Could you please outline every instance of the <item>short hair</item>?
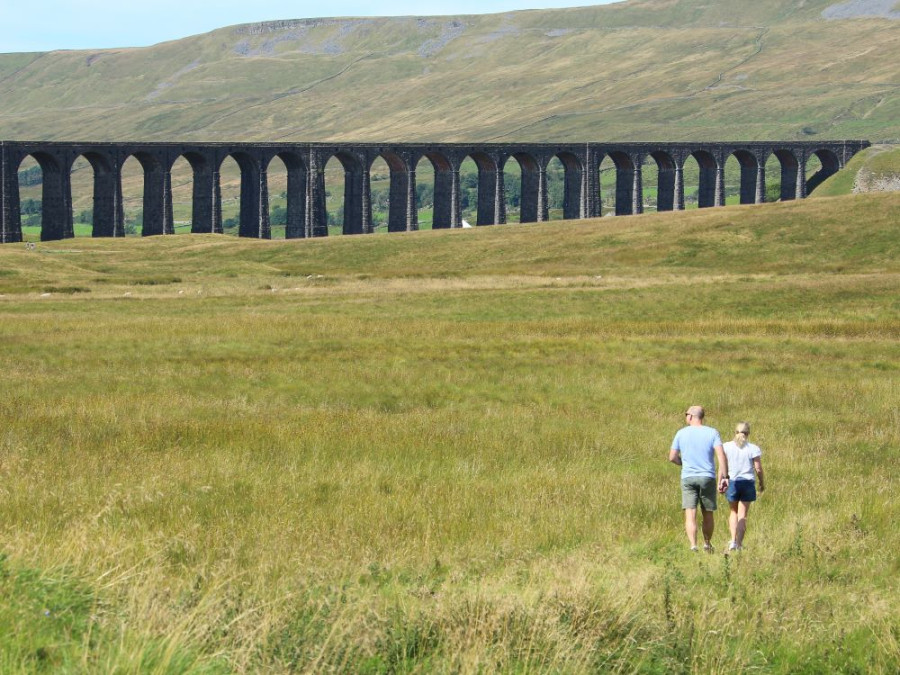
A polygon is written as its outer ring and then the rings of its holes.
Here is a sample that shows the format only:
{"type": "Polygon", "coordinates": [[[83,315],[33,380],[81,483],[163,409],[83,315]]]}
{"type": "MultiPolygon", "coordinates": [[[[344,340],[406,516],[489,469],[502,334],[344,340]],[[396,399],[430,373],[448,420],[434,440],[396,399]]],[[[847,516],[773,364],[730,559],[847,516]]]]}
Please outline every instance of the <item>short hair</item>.
{"type": "Polygon", "coordinates": [[[696,405],[692,405],[686,410],[685,414],[690,415],[697,418],[702,420],[705,416],[705,412],[702,406],[696,405]]]}

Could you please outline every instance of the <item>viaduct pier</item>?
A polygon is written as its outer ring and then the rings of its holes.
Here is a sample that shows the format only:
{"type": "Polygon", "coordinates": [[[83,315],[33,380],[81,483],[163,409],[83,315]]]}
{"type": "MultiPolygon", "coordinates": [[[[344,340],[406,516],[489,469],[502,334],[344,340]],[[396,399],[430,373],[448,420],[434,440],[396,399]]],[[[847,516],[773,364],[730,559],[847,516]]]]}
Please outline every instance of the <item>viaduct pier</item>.
{"type": "Polygon", "coordinates": [[[93,169],[93,237],[119,237],[125,234],[121,167],[134,157],[143,169],[143,236],[174,233],[171,169],[183,157],[193,171],[192,233],[219,233],[223,231],[220,169],[225,159],[234,158],[241,172],[239,236],[270,238],[268,170],[277,157],[287,170],[286,238],[327,236],[325,165],[335,157],[344,170],[344,234],[363,234],[373,232],[370,172],[374,161],[382,157],[390,170],[389,232],[417,230],[416,169],[424,158],[434,179],[434,228],[453,228],[462,226],[460,167],[469,158],[477,165],[477,225],[506,223],[506,163],[513,158],[521,169],[520,222],[548,221],[547,165],[557,157],[564,167],[564,219],[595,218],[601,214],[600,165],[608,157],[615,167],[615,212],[617,216],[643,212],[643,166],[649,158],[657,164],[657,210],[666,211],[685,209],[685,162],[693,157],[699,169],[698,205],[705,208],[725,205],[724,171],[726,162],[733,156],[740,166],[740,203],[760,203],[766,200],[766,164],[773,155],[780,162],[780,200],[801,199],[844,166],[852,156],[870,144],[863,140],[823,141],[597,143],[396,143],[185,143],[0,141],[0,243],[22,241],[19,167],[30,156],[40,165],[42,176],[41,240],[73,238],[71,171],[76,160],[84,157],[93,169]],[[807,161],[816,156],[822,168],[807,178],[807,161]]]}

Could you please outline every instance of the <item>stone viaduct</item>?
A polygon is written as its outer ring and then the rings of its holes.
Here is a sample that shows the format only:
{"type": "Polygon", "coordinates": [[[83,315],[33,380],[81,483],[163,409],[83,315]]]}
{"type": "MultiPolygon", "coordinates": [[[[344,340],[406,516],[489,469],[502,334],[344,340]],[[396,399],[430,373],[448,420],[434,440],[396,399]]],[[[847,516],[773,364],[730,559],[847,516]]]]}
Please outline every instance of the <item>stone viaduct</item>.
{"type": "Polygon", "coordinates": [[[294,143],[135,143],[0,141],[0,243],[22,241],[18,170],[25,157],[33,157],[43,170],[41,240],[57,240],[74,236],[70,171],[76,159],[83,156],[93,168],[93,237],[125,236],[121,170],[127,159],[135,157],[144,170],[143,236],[174,233],[171,170],[177,159],[184,157],[193,169],[192,233],[219,233],[223,232],[220,169],[226,158],[233,157],[241,171],[240,237],[270,238],[267,171],[270,164],[277,156],[287,169],[287,238],[327,236],[324,168],[335,157],[345,169],[344,234],[372,233],[370,170],[375,159],[384,158],[390,170],[389,232],[417,230],[416,167],[426,157],[434,171],[434,228],[461,227],[460,166],[469,157],[478,167],[477,225],[506,223],[504,166],[513,157],[521,168],[520,222],[548,221],[547,166],[556,157],[564,167],[564,218],[569,219],[597,217],[601,214],[600,165],[608,156],[616,168],[615,206],[618,216],[643,212],[643,165],[649,157],[658,165],[657,206],[659,212],[684,209],[685,162],[693,156],[699,167],[699,207],[724,206],[724,167],[733,155],[740,165],[740,203],[765,202],[767,160],[774,155],[780,161],[780,200],[801,199],[869,144],[867,140],[829,141],[650,143],[484,143],[460,144],[294,143]],[[821,169],[807,180],[807,162],[814,155],[820,160],[821,169]]]}

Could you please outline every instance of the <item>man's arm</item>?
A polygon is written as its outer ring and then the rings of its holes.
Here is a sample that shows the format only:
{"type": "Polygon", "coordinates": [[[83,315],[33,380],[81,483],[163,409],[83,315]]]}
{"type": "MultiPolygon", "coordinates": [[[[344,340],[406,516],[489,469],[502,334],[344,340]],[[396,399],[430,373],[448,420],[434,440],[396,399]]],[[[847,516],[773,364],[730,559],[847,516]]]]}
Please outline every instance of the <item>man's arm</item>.
{"type": "Polygon", "coordinates": [[[671,449],[669,456],[669,461],[674,464],[681,466],[682,462],[681,458],[680,451],[676,449],[671,449]]]}
{"type": "Polygon", "coordinates": [[[765,484],[764,479],[763,470],[760,457],[753,458],[754,469],[756,473],[758,479],[759,485],[759,491],[762,492],[765,490],[765,484]]]}
{"type": "Polygon", "coordinates": [[[724,447],[720,444],[715,446],[714,449],[718,462],[718,473],[717,482],[721,492],[726,487],[729,479],[729,475],[727,457],[724,452],[724,447]]]}

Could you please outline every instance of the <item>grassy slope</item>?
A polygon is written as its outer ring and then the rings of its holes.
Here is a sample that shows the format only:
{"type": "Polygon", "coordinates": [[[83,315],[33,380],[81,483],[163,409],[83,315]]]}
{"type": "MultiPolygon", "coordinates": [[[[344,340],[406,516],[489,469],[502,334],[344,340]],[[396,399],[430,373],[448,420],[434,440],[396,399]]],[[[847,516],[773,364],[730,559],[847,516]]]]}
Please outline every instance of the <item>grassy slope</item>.
{"type": "MultiPolygon", "coordinates": [[[[900,237],[894,221],[900,197],[888,194],[597,221],[294,242],[261,242],[214,236],[71,242],[0,246],[0,487],[0,542],[11,558],[0,563],[0,628],[0,657],[5,671],[55,669],[131,670],[474,671],[631,671],[892,672],[900,659],[896,517],[897,373],[900,368],[900,237]],[[749,417],[765,454],[769,488],[751,515],[746,553],[739,558],[688,556],[677,506],[677,471],[663,460],[681,408],[694,401],[706,403],[723,435],[736,420],[749,417]]],[[[715,543],[727,540],[721,515],[715,543]]]]}
{"type": "Polygon", "coordinates": [[[33,257],[7,246],[0,292],[11,294],[33,292],[65,273],[64,281],[84,285],[96,280],[105,285],[104,274],[117,278],[145,267],[162,276],[201,274],[207,284],[218,279],[228,287],[227,276],[235,265],[264,279],[266,274],[386,277],[433,277],[487,275],[569,276],[621,271],[643,276],[649,268],[665,268],[668,274],[699,267],[713,268],[741,245],[753,246],[752,270],[768,273],[787,272],[798,267],[808,271],[896,271],[894,208],[899,196],[888,194],[863,198],[847,197],[769,205],[765,208],[742,206],[648,217],[561,222],[539,225],[480,228],[476,230],[364,237],[348,237],[281,243],[224,238],[166,237],[123,242],[88,239],[39,245],[41,249],[62,251],[60,256],[44,256],[41,266],[33,266],[33,257]],[[77,248],[81,252],[75,259],[92,263],[73,267],[65,251],[77,248]],[[843,246],[822,248],[821,242],[840,240],[843,246]]]}
{"type": "Polygon", "coordinates": [[[629,139],[867,137],[900,138],[895,60],[900,48],[900,23],[883,20],[824,21],[819,13],[831,3],[821,0],[802,3],[680,0],[635,0],[617,5],[472,17],[347,20],[304,28],[296,25],[249,34],[243,26],[142,49],[77,52],[0,56],[0,89],[4,102],[0,133],[3,138],[276,139],[415,140],[593,138],[629,139]]]}

